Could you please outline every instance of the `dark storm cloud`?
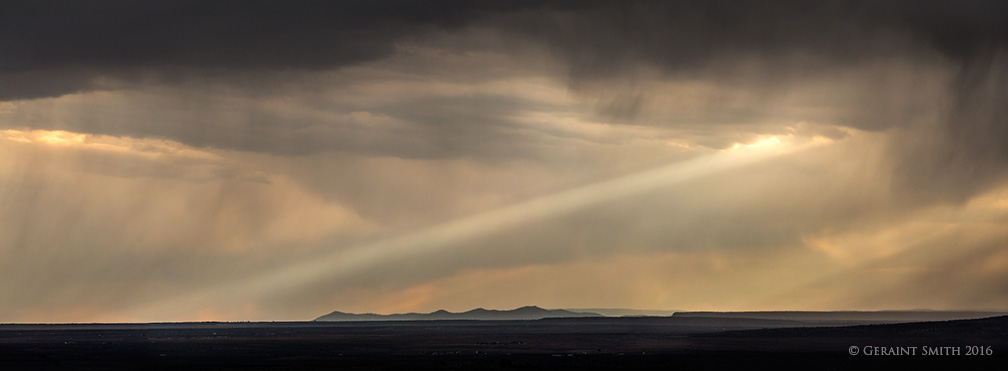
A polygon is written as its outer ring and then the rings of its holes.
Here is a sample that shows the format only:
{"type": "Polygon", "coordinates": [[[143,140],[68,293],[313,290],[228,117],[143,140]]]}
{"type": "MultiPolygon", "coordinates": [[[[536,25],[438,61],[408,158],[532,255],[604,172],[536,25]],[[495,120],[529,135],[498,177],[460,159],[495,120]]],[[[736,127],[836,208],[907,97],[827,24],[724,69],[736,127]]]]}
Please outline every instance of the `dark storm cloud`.
{"type": "MultiPolygon", "coordinates": [[[[938,1],[775,1],[638,2],[592,2],[577,9],[538,13],[526,12],[508,19],[507,26],[549,43],[560,56],[568,61],[573,86],[600,79],[628,77],[638,65],[648,65],[676,77],[715,79],[745,78],[770,88],[785,88],[796,79],[834,72],[836,67],[899,56],[923,58],[938,54],[962,64],[974,63],[975,59],[988,57],[991,50],[1003,49],[1008,42],[1008,25],[1002,21],[1008,14],[1008,4],[992,1],[977,1],[957,3],[938,1]],[[750,63],[754,60],[767,62],[754,67],[750,63]]],[[[630,95],[604,104],[601,110],[623,116],[632,115],[641,97],[630,95]]],[[[848,122],[852,126],[870,129],[885,129],[893,124],[874,122],[848,122]]]]}
{"type": "Polygon", "coordinates": [[[616,73],[629,65],[647,61],[669,70],[687,70],[702,67],[718,58],[803,53],[823,58],[830,64],[891,52],[892,39],[906,37],[958,60],[966,60],[993,47],[1002,47],[1008,39],[1008,27],[1003,21],[1008,5],[1001,2],[891,2],[723,1],[685,2],[401,1],[299,1],[138,2],[128,1],[68,2],[30,1],[7,3],[0,19],[2,26],[0,70],[5,81],[0,100],[57,95],[89,87],[79,74],[123,73],[131,68],[160,67],[272,70],[297,69],[326,69],[374,60],[391,54],[397,41],[435,29],[456,30],[475,23],[492,25],[547,41],[572,62],[572,75],[583,77],[616,73]],[[45,78],[46,73],[65,74],[59,80],[45,78]]]}
{"type": "MultiPolygon", "coordinates": [[[[326,71],[378,60],[394,54],[397,45],[423,39],[437,32],[466,33],[475,25],[547,45],[569,68],[570,87],[577,92],[596,82],[631,79],[640,65],[656,69],[670,79],[699,79],[751,88],[760,97],[787,91],[808,78],[836,73],[837,69],[892,58],[948,63],[959,69],[947,93],[950,109],[940,126],[908,129],[905,139],[893,141],[896,171],[909,184],[936,184],[929,188],[943,194],[968,194],[997,180],[1008,161],[1005,109],[1005,52],[1008,39],[1008,4],[998,1],[785,1],[607,2],[471,1],[211,2],[150,2],[101,1],[97,2],[8,2],[0,20],[0,100],[36,98],[106,88],[109,80],[123,84],[159,84],[205,80],[220,75],[232,76],[225,83],[240,86],[265,82],[281,71],[326,71]]],[[[444,97],[373,108],[412,126],[387,135],[336,123],[320,125],[248,111],[247,125],[220,132],[214,125],[170,123],[163,128],[140,127],[109,131],[71,123],[65,129],[115,134],[168,137],[190,144],[289,154],[342,149],[408,157],[465,156],[492,148],[491,155],[528,152],[512,144],[523,142],[500,111],[524,109],[493,96],[479,101],[444,97]]],[[[795,117],[875,131],[911,127],[918,101],[898,109],[885,107],[893,95],[913,95],[912,86],[892,90],[866,89],[863,107],[823,116],[795,117]]],[[[598,116],[617,122],[636,120],[655,98],[633,88],[597,99],[598,116]]],[[[706,101],[704,118],[743,121],[769,117],[763,97],[732,108],[706,101]]],[[[493,44],[487,47],[500,50],[510,46],[493,44]]]]}
{"type": "Polygon", "coordinates": [[[719,58],[752,55],[786,55],[790,53],[805,53],[827,58],[831,64],[866,58],[875,58],[879,53],[903,51],[890,49],[893,41],[922,43],[914,47],[933,48],[952,58],[964,60],[993,47],[1003,47],[1008,41],[1008,26],[1002,21],[1008,10],[1008,5],[995,1],[969,1],[958,3],[939,1],[779,1],[775,2],[749,1],[637,2],[596,2],[573,11],[554,11],[547,17],[517,19],[527,32],[543,35],[559,49],[581,62],[573,72],[590,74],[616,71],[620,64],[650,61],[668,69],[685,69],[701,67],[719,58]]]}
{"type": "Polygon", "coordinates": [[[1005,179],[1008,173],[1008,116],[1008,49],[1003,48],[979,53],[962,63],[951,89],[951,108],[938,126],[922,132],[899,132],[907,137],[894,143],[893,148],[897,155],[895,170],[902,189],[909,190],[912,197],[921,195],[944,198],[954,201],[961,201],[1005,179]]]}
{"type": "Polygon", "coordinates": [[[220,1],[212,2],[190,1],[150,2],[122,1],[65,2],[57,1],[7,2],[0,18],[0,101],[60,95],[95,88],[91,78],[106,75],[117,76],[151,68],[181,67],[232,70],[328,69],[377,59],[389,55],[398,40],[435,29],[453,29],[464,25],[484,12],[513,10],[529,6],[532,2],[406,1],[220,1]]]}

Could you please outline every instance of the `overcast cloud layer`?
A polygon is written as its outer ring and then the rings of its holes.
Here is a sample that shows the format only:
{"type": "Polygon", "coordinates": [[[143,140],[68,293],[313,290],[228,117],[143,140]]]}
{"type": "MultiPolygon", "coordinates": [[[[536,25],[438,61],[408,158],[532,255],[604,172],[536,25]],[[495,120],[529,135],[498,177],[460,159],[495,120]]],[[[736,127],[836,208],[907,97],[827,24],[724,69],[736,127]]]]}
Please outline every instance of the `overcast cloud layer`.
{"type": "Polygon", "coordinates": [[[0,321],[298,320],[333,311],[391,312],[539,306],[719,310],[1008,309],[1008,25],[1008,6],[1000,2],[584,2],[409,2],[46,2],[12,2],[0,17],[0,270],[10,277],[0,284],[0,321]]]}

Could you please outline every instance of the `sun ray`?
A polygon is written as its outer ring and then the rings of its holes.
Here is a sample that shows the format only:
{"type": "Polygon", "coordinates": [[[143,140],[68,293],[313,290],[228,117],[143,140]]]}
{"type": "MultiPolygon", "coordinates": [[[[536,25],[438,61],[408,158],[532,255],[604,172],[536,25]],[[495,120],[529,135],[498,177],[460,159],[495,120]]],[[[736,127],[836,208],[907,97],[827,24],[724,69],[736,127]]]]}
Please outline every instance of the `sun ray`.
{"type": "Polygon", "coordinates": [[[755,142],[649,170],[540,197],[513,205],[459,219],[425,229],[402,235],[335,251],[238,281],[224,283],[187,295],[183,298],[169,298],[145,308],[141,312],[163,307],[167,303],[174,305],[186,305],[206,302],[212,298],[228,297],[243,300],[285,292],[322,281],[337,281],[367,270],[388,258],[442,252],[459,246],[458,242],[573,212],[596,204],[690,181],[703,177],[805,150],[823,143],[814,141],[798,144],[791,144],[776,137],[769,137],[755,142]]]}

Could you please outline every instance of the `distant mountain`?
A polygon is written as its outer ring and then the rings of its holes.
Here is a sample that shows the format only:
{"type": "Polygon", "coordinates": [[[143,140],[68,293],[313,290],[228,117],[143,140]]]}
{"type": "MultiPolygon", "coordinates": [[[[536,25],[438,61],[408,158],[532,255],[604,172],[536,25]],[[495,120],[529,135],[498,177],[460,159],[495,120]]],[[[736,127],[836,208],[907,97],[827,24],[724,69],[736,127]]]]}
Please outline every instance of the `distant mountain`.
{"type": "Polygon", "coordinates": [[[315,321],[394,321],[417,320],[535,320],[549,318],[604,317],[598,313],[584,312],[576,312],[560,309],[545,309],[535,306],[526,306],[511,310],[491,310],[479,308],[464,312],[450,312],[443,310],[427,313],[412,313],[383,315],[370,313],[362,314],[347,313],[336,311],[326,315],[316,318],[315,321]]]}

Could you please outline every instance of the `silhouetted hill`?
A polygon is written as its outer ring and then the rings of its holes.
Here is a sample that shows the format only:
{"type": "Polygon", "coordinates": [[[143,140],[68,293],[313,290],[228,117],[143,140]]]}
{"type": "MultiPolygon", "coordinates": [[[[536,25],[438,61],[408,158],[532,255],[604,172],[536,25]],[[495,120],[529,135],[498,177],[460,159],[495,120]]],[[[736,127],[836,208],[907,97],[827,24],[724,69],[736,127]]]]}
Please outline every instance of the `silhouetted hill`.
{"type": "Polygon", "coordinates": [[[676,310],[645,310],[637,309],[615,308],[567,308],[566,310],[577,312],[582,312],[597,313],[604,316],[615,317],[638,317],[642,316],[655,317],[661,317],[670,316],[677,312],[676,310]]]}
{"type": "Polygon", "coordinates": [[[444,309],[429,313],[412,313],[383,315],[370,313],[362,314],[347,313],[336,311],[326,315],[316,318],[315,321],[402,321],[425,320],[535,320],[549,318],[570,318],[593,317],[603,317],[599,314],[587,312],[576,312],[560,309],[547,310],[533,305],[509,310],[491,310],[479,308],[464,312],[449,312],[444,309]]]}

